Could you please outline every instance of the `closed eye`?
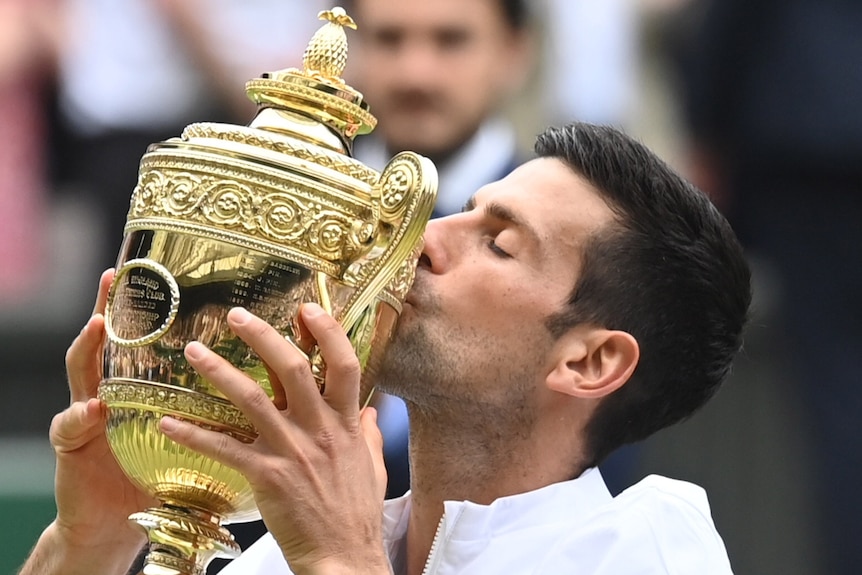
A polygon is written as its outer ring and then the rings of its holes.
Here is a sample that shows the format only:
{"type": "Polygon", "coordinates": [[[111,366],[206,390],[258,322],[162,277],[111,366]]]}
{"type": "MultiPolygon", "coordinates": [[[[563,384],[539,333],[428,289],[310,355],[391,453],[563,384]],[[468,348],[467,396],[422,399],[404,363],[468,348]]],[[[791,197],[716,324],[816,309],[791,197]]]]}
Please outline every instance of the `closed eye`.
{"type": "Polygon", "coordinates": [[[490,238],[487,242],[488,247],[493,253],[499,257],[504,258],[510,258],[513,256],[501,248],[497,244],[495,238],[490,238]]]}

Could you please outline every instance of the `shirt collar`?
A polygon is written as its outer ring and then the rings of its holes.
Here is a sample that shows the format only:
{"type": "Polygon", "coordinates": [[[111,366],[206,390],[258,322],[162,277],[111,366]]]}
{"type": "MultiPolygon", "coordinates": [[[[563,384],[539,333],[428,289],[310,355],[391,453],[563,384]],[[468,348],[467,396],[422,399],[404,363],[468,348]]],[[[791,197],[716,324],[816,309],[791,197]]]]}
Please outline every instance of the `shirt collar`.
{"type": "MultiPolygon", "coordinates": [[[[444,501],[444,517],[458,517],[457,524],[461,539],[465,534],[484,539],[514,528],[519,529],[536,524],[544,525],[554,521],[555,517],[585,516],[613,499],[598,469],[590,468],[576,479],[553,484],[532,491],[500,498],[487,505],[478,504],[467,501],[444,501]]],[[[404,496],[384,502],[384,539],[391,557],[396,557],[402,548],[407,529],[411,506],[411,496],[409,491],[404,496]]],[[[454,528],[454,524],[448,524],[447,528],[454,528]]]]}

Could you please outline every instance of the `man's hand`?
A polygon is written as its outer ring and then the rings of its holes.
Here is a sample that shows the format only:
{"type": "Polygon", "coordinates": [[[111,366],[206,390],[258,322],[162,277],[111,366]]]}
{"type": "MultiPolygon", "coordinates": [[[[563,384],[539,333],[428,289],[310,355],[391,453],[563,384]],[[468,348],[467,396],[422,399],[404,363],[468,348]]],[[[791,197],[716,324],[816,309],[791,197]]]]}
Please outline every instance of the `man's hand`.
{"type": "Polygon", "coordinates": [[[158,504],[135,488],[123,473],[110,451],[105,435],[106,407],[96,396],[101,377],[102,349],[105,335],[103,314],[113,271],[109,270],[102,275],[93,315],[67,351],[66,362],[71,398],[71,406],[54,417],[50,429],[50,440],[56,455],[55,494],[58,516],[43,534],[21,574],[36,573],[125,573],[145,542],[144,533],[127,521],[130,514],[158,504]]]}
{"type": "Polygon", "coordinates": [[[382,505],[386,482],[382,451],[382,437],[376,425],[376,412],[370,407],[360,414],[359,397],[360,365],[351,345],[340,325],[316,304],[305,304],[301,310],[301,319],[311,336],[316,339],[327,366],[325,393],[320,395],[306,358],[267,323],[238,307],[229,312],[227,321],[236,334],[252,347],[266,365],[274,388],[282,389],[287,408],[280,409],[253,380],[198,342],[192,342],[185,348],[188,361],[246,414],[260,435],[249,445],[230,437],[166,417],[161,422],[162,431],[177,442],[241,471],[249,481],[262,516],[294,573],[390,573],[382,542],[382,505]]]}

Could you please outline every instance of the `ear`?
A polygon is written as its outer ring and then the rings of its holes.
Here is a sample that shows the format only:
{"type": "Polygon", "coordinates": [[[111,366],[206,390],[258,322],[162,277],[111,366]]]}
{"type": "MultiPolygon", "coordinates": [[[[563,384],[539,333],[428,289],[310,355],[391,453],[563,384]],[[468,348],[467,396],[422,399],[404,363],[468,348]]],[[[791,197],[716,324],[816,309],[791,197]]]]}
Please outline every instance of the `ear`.
{"type": "Polygon", "coordinates": [[[639,347],[635,337],[624,331],[593,328],[573,329],[560,339],[554,365],[546,380],[547,387],[554,391],[575,397],[596,399],[609,395],[624,385],[629,379],[634,371],[639,359],[639,347]]]}

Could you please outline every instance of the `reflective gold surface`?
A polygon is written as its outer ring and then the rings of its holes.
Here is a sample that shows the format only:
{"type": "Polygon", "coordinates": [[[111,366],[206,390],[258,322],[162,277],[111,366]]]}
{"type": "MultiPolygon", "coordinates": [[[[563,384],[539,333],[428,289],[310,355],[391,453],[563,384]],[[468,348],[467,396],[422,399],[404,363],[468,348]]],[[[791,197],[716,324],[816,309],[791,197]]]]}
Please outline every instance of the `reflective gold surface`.
{"type": "MultiPolygon", "coordinates": [[[[259,104],[259,112],[249,126],[205,123],[189,125],[180,137],[152,145],[142,159],[106,313],[107,339],[104,356],[104,376],[98,395],[109,405],[108,440],[118,461],[132,481],[164,504],[131,517],[148,531],[151,546],[144,572],[150,575],[202,573],[212,557],[237,555],[239,548],[221,523],[252,520],[258,516],[249,486],[240,473],[171,442],[157,429],[160,417],[167,414],[251,442],[257,434],[247,419],[185,361],[182,350],[190,340],[203,342],[245,372],[272,395],[266,370],[256,355],[227,328],[226,315],[230,307],[243,306],[270,323],[288,338],[300,337],[295,317],[302,302],[317,301],[342,323],[364,366],[384,348],[413,278],[421,235],[433,208],[437,174],[432,162],[413,153],[398,154],[380,174],[351,158],[352,137],[371,130],[376,122],[361,96],[339,78],[348,54],[343,26],[353,23],[339,8],[320,14],[329,21],[313,37],[305,53],[303,70],[286,69],[247,83],[248,96],[259,104]]],[[[322,383],[323,360],[313,351],[310,359],[322,383]]],[[[363,379],[361,401],[368,401],[373,383],[363,379]]]]}

